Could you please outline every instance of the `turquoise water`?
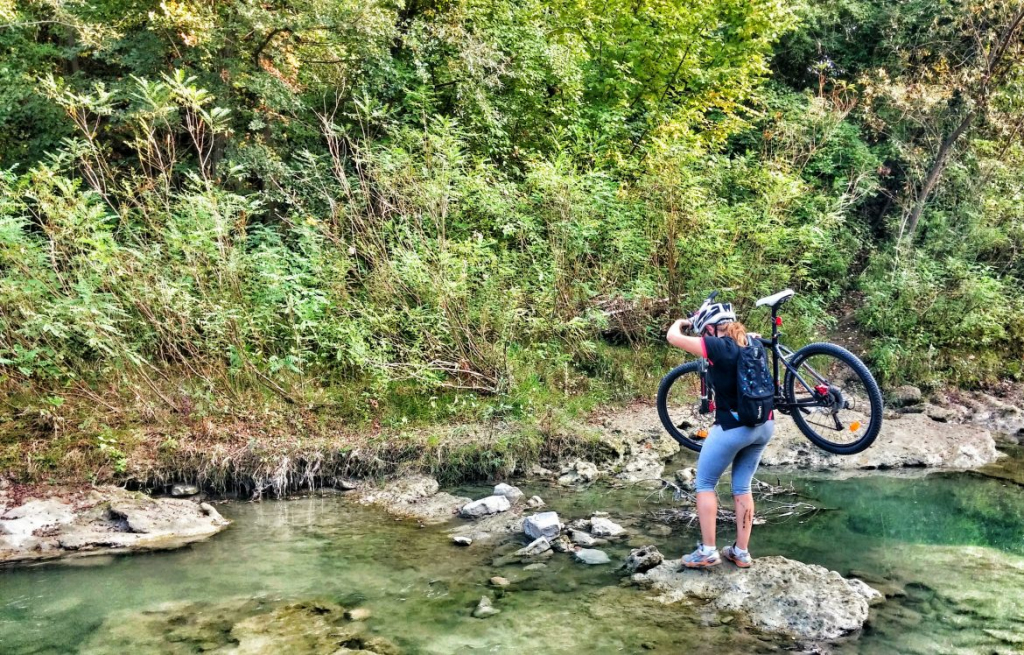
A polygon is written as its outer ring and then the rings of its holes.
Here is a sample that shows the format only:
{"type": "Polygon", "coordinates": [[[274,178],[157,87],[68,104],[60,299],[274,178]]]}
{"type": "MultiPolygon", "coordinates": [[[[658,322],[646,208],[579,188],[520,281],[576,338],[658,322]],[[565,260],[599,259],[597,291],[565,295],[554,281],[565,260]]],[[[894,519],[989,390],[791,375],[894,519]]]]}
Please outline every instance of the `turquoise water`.
{"type": "MultiPolygon", "coordinates": [[[[558,554],[543,571],[525,572],[520,565],[495,567],[493,549],[452,547],[442,528],[421,528],[334,496],[254,504],[227,502],[219,509],[236,523],[213,539],[179,551],[0,571],[0,654],[123,653],[129,641],[133,652],[201,652],[199,646],[154,647],[154,638],[133,613],[171,603],[191,603],[189,611],[210,613],[221,604],[254,597],[267,604],[318,599],[371,610],[366,632],[387,639],[405,653],[495,652],[504,653],[760,652],[785,648],[788,644],[726,625],[707,626],[692,608],[651,604],[639,590],[622,586],[612,566],[587,568],[558,554]],[[490,596],[501,614],[483,621],[469,615],[482,595],[490,596]],[[490,589],[486,581],[495,574],[510,578],[514,584],[504,591],[490,589]],[[138,642],[129,630],[138,623],[138,642]]],[[[873,476],[848,479],[789,478],[800,493],[824,509],[810,517],[754,528],[753,555],[775,554],[823,565],[847,575],[852,570],[876,577],[874,583],[898,594],[876,610],[863,633],[836,646],[840,653],[914,652],[1019,653],[1024,646],[1013,642],[1024,630],[1024,487],[974,474],[937,474],[912,477],[873,476]]],[[[565,520],[603,509],[638,533],[631,543],[655,543],[670,558],[692,550],[697,530],[679,526],[667,537],[644,536],[651,512],[673,506],[671,497],[636,488],[595,487],[577,492],[524,484],[524,490],[541,495],[565,520]]],[[[622,560],[630,545],[607,547],[614,560],[622,560]]],[[[228,642],[203,646],[209,652],[233,652],[228,642]]],[[[731,540],[731,530],[722,528],[720,544],[731,540]]],[[[463,489],[479,496],[481,487],[463,489]]]]}

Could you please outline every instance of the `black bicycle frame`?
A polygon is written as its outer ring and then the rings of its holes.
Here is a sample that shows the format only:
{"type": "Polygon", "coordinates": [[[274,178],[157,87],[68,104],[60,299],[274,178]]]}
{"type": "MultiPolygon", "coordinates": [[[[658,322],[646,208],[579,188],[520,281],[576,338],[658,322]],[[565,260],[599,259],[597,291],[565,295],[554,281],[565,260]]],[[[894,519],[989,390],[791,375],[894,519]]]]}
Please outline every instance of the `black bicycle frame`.
{"type": "MultiPolygon", "coordinates": [[[[779,331],[780,321],[777,314],[778,305],[773,305],[771,311],[772,335],[770,339],[759,338],[760,342],[771,352],[772,358],[773,392],[775,409],[784,414],[789,414],[794,409],[805,407],[820,407],[828,398],[828,394],[820,391],[818,387],[809,384],[788,360],[795,352],[780,343],[781,332],[779,331]],[[790,403],[785,398],[780,377],[780,362],[810,394],[811,398],[790,403]]],[[[700,413],[705,414],[715,410],[709,398],[709,385],[707,379],[707,360],[702,358],[702,367],[700,371],[701,387],[701,400],[700,413]]],[[[807,367],[820,383],[827,385],[827,380],[811,368],[807,367]]]]}

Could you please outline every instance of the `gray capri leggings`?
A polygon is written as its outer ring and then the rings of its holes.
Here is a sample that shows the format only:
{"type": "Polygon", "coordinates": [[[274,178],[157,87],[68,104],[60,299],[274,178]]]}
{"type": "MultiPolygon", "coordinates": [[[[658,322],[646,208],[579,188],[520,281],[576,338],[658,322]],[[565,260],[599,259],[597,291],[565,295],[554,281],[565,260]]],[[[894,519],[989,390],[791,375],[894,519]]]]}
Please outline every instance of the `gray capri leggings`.
{"type": "Polygon", "coordinates": [[[760,461],[762,454],[774,431],[774,421],[770,420],[759,426],[753,427],[742,426],[724,431],[719,425],[713,426],[701,449],[698,459],[696,477],[696,492],[714,491],[719,479],[727,467],[732,463],[732,495],[741,495],[750,493],[752,479],[760,461]]]}

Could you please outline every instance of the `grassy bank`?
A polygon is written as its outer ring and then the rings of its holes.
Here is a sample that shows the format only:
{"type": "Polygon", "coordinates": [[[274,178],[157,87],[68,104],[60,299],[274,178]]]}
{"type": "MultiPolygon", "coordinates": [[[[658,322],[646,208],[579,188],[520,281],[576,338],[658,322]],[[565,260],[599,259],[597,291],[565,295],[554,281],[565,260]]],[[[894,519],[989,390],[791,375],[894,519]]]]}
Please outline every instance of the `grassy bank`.
{"type": "Polygon", "coordinates": [[[661,374],[681,359],[669,349],[601,346],[588,372],[565,366],[517,373],[521,380],[508,394],[486,395],[450,389],[427,395],[414,385],[391,384],[384,393],[372,394],[369,387],[289,384],[286,396],[250,380],[225,388],[181,373],[173,378],[168,371],[154,387],[126,378],[104,386],[79,385],[56,396],[25,385],[9,391],[0,414],[0,473],[22,483],[115,483],[156,489],[177,482],[196,483],[212,491],[255,495],[334,485],[339,478],[381,476],[408,469],[428,473],[446,484],[507,477],[537,464],[550,465],[576,456],[599,462],[610,455],[585,419],[593,410],[639,398],[652,399],[661,374]]]}

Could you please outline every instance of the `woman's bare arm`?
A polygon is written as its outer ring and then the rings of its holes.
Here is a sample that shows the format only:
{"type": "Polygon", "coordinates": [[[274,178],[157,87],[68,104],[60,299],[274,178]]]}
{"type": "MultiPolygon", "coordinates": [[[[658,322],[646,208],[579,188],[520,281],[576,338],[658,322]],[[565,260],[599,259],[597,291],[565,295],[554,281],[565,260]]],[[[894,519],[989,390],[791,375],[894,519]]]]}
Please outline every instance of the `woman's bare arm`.
{"type": "Polygon", "coordinates": [[[688,336],[683,334],[682,330],[691,326],[690,321],[686,319],[679,319],[669,329],[666,337],[669,344],[695,355],[700,356],[705,356],[704,346],[702,337],[688,336]]]}

